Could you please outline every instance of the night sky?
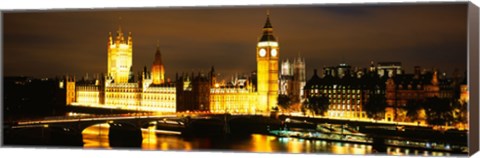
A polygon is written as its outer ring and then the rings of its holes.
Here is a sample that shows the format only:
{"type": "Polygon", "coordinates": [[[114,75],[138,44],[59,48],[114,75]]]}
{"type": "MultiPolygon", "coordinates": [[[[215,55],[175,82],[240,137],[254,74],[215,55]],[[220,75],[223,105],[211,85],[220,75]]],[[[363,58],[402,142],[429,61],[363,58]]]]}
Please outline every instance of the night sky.
{"type": "Polygon", "coordinates": [[[446,4],[378,5],[326,5],[226,7],[178,8],[155,8],[110,10],[58,10],[27,12],[3,12],[3,76],[13,76],[52,77],[75,73],[77,77],[107,72],[107,40],[108,32],[114,33],[120,24],[126,34],[131,31],[133,35],[133,69],[136,73],[142,70],[144,66],[151,67],[158,40],[160,45],[167,78],[174,78],[176,72],[207,72],[212,65],[225,79],[236,73],[248,73],[256,70],[256,44],[262,32],[268,8],[275,35],[279,41],[281,60],[295,57],[299,54],[306,59],[308,79],[312,75],[313,69],[320,69],[324,66],[333,66],[343,62],[353,66],[368,67],[370,62],[395,61],[401,62],[407,73],[412,73],[415,64],[429,69],[436,68],[450,76],[456,67],[462,72],[466,70],[467,60],[467,3],[450,3],[446,4]]]}

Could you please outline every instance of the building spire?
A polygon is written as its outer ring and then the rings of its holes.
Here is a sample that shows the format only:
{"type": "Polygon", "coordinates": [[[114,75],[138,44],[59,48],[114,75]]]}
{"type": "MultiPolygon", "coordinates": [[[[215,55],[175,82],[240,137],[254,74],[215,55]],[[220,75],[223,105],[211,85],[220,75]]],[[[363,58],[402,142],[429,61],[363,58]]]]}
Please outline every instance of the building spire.
{"type": "Polygon", "coordinates": [[[108,46],[112,45],[113,43],[112,33],[110,32],[109,31],[108,38],[108,46]]]}
{"type": "Polygon", "coordinates": [[[123,34],[121,26],[121,22],[122,18],[120,15],[118,19],[119,20],[118,23],[118,28],[117,32],[118,34],[122,33],[123,34]]]}
{"type": "Polygon", "coordinates": [[[157,63],[161,64],[162,63],[161,60],[161,53],[160,49],[159,40],[157,40],[157,46],[155,56],[155,63],[157,63]]]}
{"type": "Polygon", "coordinates": [[[124,43],[124,37],[121,26],[119,25],[117,32],[116,42],[119,43],[124,43]]]}
{"type": "Polygon", "coordinates": [[[267,10],[267,15],[266,13],[267,17],[266,22],[264,26],[264,29],[272,29],[273,28],[270,22],[269,15],[270,17],[270,12],[271,11],[267,10]]]}
{"type": "Polygon", "coordinates": [[[263,34],[259,41],[261,42],[266,41],[276,41],[276,39],[273,35],[273,29],[272,25],[270,21],[270,12],[271,11],[267,10],[267,16],[265,24],[262,30],[263,30],[263,34]]]}
{"type": "Polygon", "coordinates": [[[116,42],[121,43],[125,43],[125,40],[121,25],[121,23],[122,17],[119,17],[119,20],[117,33],[116,42]]]}

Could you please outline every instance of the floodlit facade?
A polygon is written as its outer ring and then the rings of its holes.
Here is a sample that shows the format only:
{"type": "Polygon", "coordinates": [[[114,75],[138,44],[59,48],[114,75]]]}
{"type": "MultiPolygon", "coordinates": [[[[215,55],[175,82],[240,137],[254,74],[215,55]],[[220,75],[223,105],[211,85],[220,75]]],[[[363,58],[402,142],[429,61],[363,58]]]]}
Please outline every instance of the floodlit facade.
{"type": "Polygon", "coordinates": [[[181,112],[186,111],[208,111],[214,113],[252,113],[261,112],[257,106],[257,97],[258,93],[256,92],[252,82],[253,76],[248,77],[236,78],[227,83],[217,82],[217,77],[213,66],[208,75],[200,73],[196,75],[194,74],[183,73],[176,78],[177,111],[181,112]]]}
{"type": "Polygon", "coordinates": [[[330,117],[349,118],[367,118],[367,116],[363,106],[367,103],[370,93],[372,92],[371,87],[377,87],[381,89],[379,86],[370,86],[372,80],[365,77],[361,78],[357,78],[346,71],[346,72],[340,79],[340,75],[335,75],[333,70],[326,71],[324,77],[320,78],[315,69],[313,77],[307,82],[304,89],[306,98],[311,97],[324,97],[328,99],[328,108],[325,115],[330,117]]]}
{"type": "MultiPolygon", "coordinates": [[[[263,34],[257,44],[257,73],[247,78],[235,79],[232,83],[226,84],[217,82],[217,78],[213,67],[209,74],[198,73],[198,75],[183,73],[179,76],[177,72],[174,83],[165,78],[165,69],[162,60],[162,55],[158,44],[150,73],[145,66],[143,71],[135,77],[132,71],[132,36],[130,32],[126,41],[120,27],[114,40],[110,32],[107,45],[108,49],[107,74],[92,80],[77,80],[67,77],[67,105],[130,110],[138,111],[173,112],[186,112],[190,111],[244,113],[269,112],[271,108],[276,107],[279,88],[278,70],[279,48],[278,43],[272,33],[273,30],[268,16],[263,30],[263,34]]],[[[305,73],[297,69],[305,69],[304,61],[299,59],[295,62],[303,62],[294,65],[295,72],[299,73],[296,81],[304,80],[305,73]]],[[[294,87],[298,91],[295,95],[303,93],[299,89],[304,86],[300,83],[294,87]]]]}
{"type": "Polygon", "coordinates": [[[259,40],[257,44],[256,54],[257,64],[257,74],[258,106],[258,110],[266,112],[277,106],[277,100],[279,88],[279,78],[278,67],[279,69],[278,60],[280,55],[279,44],[273,34],[273,28],[270,22],[269,15],[267,13],[267,19],[265,24],[263,28],[263,33],[259,40]]]}
{"type": "Polygon", "coordinates": [[[280,83],[280,90],[279,92],[280,94],[289,96],[293,102],[294,103],[299,103],[303,101],[304,94],[304,90],[303,90],[306,83],[305,60],[303,57],[298,56],[291,61],[288,59],[284,60],[281,64],[280,83]]]}
{"type": "Polygon", "coordinates": [[[108,39],[108,61],[107,70],[108,74],[106,76],[98,77],[92,80],[83,80],[77,81],[68,77],[67,84],[67,105],[81,106],[139,111],[172,112],[176,112],[176,89],[172,83],[166,83],[164,77],[164,69],[158,45],[156,51],[151,73],[147,71],[146,66],[136,82],[132,70],[132,37],[130,32],[127,40],[124,40],[123,33],[120,27],[114,42],[110,33],[108,39]]]}
{"type": "MultiPolygon", "coordinates": [[[[257,108],[257,94],[252,83],[253,76],[239,78],[236,75],[235,79],[230,82],[225,84],[214,82],[213,81],[210,90],[210,111],[217,113],[227,112],[232,113],[254,113],[260,110],[257,108]]],[[[213,68],[210,74],[214,75],[210,78],[216,78],[213,68]]]]}
{"type": "Polygon", "coordinates": [[[152,65],[151,72],[152,70],[152,76],[153,84],[161,84],[165,83],[165,73],[164,64],[163,66],[160,50],[159,45],[157,45],[157,51],[155,55],[155,59],[153,64],[152,65]]]}
{"type": "Polygon", "coordinates": [[[107,48],[108,48],[108,77],[114,79],[114,83],[126,83],[128,82],[132,67],[132,57],[133,41],[131,32],[130,31],[128,37],[126,41],[122,31],[121,27],[118,28],[115,40],[113,40],[112,34],[113,33],[109,32],[107,48]]]}

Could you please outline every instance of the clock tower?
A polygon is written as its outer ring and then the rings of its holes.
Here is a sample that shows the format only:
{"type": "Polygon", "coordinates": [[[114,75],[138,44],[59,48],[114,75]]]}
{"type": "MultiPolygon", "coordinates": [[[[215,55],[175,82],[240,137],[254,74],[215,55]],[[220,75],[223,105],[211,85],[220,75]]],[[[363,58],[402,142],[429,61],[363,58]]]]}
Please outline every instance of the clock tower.
{"type": "Polygon", "coordinates": [[[256,110],[266,112],[270,111],[270,109],[277,106],[277,101],[279,85],[278,80],[278,69],[279,49],[279,45],[276,39],[273,35],[273,28],[270,22],[269,18],[269,14],[267,11],[267,17],[266,22],[262,30],[264,32],[259,39],[256,50],[257,68],[257,81],[258,101],[258,105],[256,110]]]}

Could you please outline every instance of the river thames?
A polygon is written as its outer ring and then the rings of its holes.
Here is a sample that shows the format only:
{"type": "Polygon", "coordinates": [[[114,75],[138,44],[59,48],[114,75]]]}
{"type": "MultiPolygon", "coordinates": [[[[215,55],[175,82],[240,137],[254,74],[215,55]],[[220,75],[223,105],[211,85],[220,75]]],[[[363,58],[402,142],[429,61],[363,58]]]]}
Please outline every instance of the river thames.
{"type": "MultiPolygon", "coordinates": [[[[148,150],[183,151],[222,151],[271,153],[269,152],[284,153],[306,153],[329,154],[353,154],[357,155],[372,154],[385,154],[376,152],[371,145],[320,140],[316,140],[286,137],[279,137],[261,134],[253,134],[245,136],[233,137],[185,137],[176,133],[169,133],[156,130],[155,127],[149,127],[147,128],[142,128],[142,139],[141,150],[148,150]]],[[[82,133],[83,147],[87,149],[95,148],[112,149],[124,149],[122,148],[110,147],[109,136],[110,127],[109,124],[99,124],[86,128],[82,133]]],[[[447,152],[432,151],[402,148],[387,146],[386,154],[390,155],[447,156],[454,155],[447,152]]]]}

